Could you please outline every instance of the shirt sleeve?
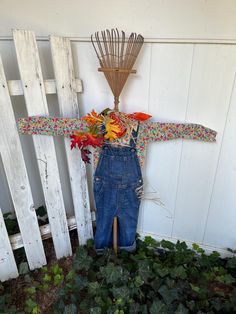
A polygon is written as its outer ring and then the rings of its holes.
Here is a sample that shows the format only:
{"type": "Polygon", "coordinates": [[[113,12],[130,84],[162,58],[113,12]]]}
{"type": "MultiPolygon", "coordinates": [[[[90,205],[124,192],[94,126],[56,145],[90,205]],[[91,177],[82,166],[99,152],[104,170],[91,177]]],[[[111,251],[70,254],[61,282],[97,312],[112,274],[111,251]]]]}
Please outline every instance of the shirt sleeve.
{"type": "Polygon", "coordinates": [[[29,134],[31,135],[36,134],[69,137],[77,131],[82,132],[87,130],[87,126],[86,122],[81,119],[77,118],[59,118],[55,117],[33,116],[35,117],[21,118],[17,120],[18,130],[20,134],[29,134]]]}
{"type": "Polygon", "coordinates": [[[203,141],[208,142],[212,142],[216,141],[216,136],[217,132],[211,129],[198,124],[193,124],[185,123],[187,124],[173,123],[167,123],[151,122],[149,121],[142,125],[142,131],[143,141],[147,143],[158,141],[165,141],[175,139],[189,139],[203,141]]]}

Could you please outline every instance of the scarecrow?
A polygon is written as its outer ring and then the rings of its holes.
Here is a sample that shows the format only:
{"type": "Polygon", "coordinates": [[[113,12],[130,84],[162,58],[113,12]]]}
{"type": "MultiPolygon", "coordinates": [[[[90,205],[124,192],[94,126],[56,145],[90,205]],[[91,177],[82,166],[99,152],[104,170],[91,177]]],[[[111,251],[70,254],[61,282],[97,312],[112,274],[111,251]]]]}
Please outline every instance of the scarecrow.
{"type": "Polygon", "coordinates": [[[97,253],[103,252],[104,248],[113,246],[117,253],[117,247],[130,252],[135,250],[135,237],[140,203],[143,195],[143,188],[142,167],[144,163],[145,153],[148,143],[178,139],[188,139],[211,142],[215,141],[216,132],[199,124],[185,123],[162,123],[150,121],[151,116],[142,112],[136,112],[129,114],[119,111],[119,97],[130,73],[136,73],[133,66],[143,44],[143,36],[132,33],[126,41],[125,33],[117,30],[109,30],[91,36],[92,43],[100,63],[99,71],[103,72],[108,82],[114,96],[114,109],[107,108],[100,113],[93,111],[82,118],[66,118],[38,116],[18,119],[18,129],[21,134],[37,134],[66,136],[71,138],[71,149],[77,148],[81,150],[81,158],[89,164],[90,147],[94,147],[94,165],[95,169],[93,188],[96,207],[96,230],[94,242],[97,253]]]}

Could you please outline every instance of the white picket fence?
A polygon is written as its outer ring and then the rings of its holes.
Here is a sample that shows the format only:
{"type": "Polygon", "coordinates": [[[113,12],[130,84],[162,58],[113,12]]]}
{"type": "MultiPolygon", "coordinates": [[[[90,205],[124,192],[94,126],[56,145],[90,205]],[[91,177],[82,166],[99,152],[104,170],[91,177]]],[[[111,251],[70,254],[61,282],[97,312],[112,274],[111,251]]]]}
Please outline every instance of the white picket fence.
{"type": "Polygon", "coordinates": [[[21,80],[6,81],[3,65],[0,56],[0,152],[17,219],[20,230],[20,234],[8,236],[1,209],[0,210],[0,281],[18,277],[18,272],[13,253],[14,249],[24,247],[30,269],[39,268],[46,264],[46,260],[42,240],[50,236],[52,237],[57,259],[72,254],[69,230],[77,227],[79,242],[82,246],[88,239],[93,237],[91,217],[85,166],[81,161],[78,150],[70,151],[70,139],[64,139],[68,169],[69,173],[74,209],[75,216],[67,219],[54,143],[52,136],[33,136],[33,141],[47,210],[49,221],[49,225],[39,227],[35,211],[32,194],[12,105],[11,98],[18,95],[24,95],[27,111],[29,116],[49,114],[46,94],[57,94],[61,117],[78,117],[79,111],[77,97],[77,92],[82,92],[81,81],[75,78],[72,59],[71,45],[68,38],[50,36],[50,44],[55,80],[43,80],[36,39],[33,32],[24,30],[13,30],[13,36],[21,80]]]}

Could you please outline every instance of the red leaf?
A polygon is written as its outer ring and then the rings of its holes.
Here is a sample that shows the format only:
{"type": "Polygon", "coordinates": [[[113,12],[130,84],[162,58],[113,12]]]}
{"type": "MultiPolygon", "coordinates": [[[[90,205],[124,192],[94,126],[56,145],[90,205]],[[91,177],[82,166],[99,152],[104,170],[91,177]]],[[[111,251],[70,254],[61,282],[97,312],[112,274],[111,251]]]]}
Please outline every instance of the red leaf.
{"type": "Polygon", "coordinates": [[[101,147],[103,145],[103,141],[104,141],[103,137],[97,137],[92,134],[88,133],[86,134],[86,138],[83,142],[83,146],[85,147],[91,145],[93,147],[101,147]]]}
{"type": "Polygon", "coordinates": [[[75,134],[70,136],[71,140],[71,149],[76,148],[77,144],[79,149],[80,148],[84,146],[83,144],[86,139],[87,138],[85,134],[80,132],[76,132],[75,134]]]}
{"type": "Polygon", "coordinates": [[[135,112],[132,114],[128,114],[128,117],[139,121],[144,121],[152,117],[151,115],[141,112],[135,112]]]}
{"type": "Polygon", "coordinates": [[[90,165],[90,158],[87,156],[92,153],[87,149],[81,149],[81,156],[82,160],[86,163],[89,163],[90,165]]]}

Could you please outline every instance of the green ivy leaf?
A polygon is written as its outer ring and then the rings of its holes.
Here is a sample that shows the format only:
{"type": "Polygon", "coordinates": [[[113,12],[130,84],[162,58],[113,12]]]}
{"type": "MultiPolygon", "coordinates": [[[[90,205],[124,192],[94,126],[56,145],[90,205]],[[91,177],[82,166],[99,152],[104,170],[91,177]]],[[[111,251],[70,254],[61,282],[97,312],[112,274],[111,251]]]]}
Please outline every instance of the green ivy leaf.
{"type": "Polygon", "coordinates": [[[75,304],[69,304],[68,306],[67,304],[64,310],[63,314],[77,314],[78,312],[77,308],[75,304]]]}
{"type": "Polygon", "coordinates": [[[54,285],[58,285],[64,281],[64,275],[58,274],[56,274],[53,279],[54,285]]]}
{"type": "Polygon", "coordinates": [[[207,297],[207,293],[208,291],[207,289],[203,287],[199,287],[194,285],[190,283],[190,285],[193,291],[198,294],[199,298],[203,299],[207,297]]]}
{"type": "Polygon", "coordinates": [[[147,280],[154,278],[155,275],[154,274],[151,268],[148,260],[146,259],[144,260],[138,261],[138,272],[141,278],[143,279],[145,283],[149,281],[147,280]]]}
{"type": "Polygon", "coordinates": [[[88,283],[88,282],[87,278],[83,277],[79,275],[77,275],[74,280],[74,289],[77,291],[75,292],[80,291],[86,287],[87,287],[88,283]]]}
{"type": "Polygon", "coordinates": [[[215,280],[220,281],[218,282],[224,283],[229,285],[235,282],[235,280],[232,276],[231,274],[226,274],[222,275],[216,276],[215,280]]]}
{"type": "Polygon", "coordinates": [[[192,247],[197,253],[204,253],[205,252],[198,244],[194,243],[193,242],[192,247]]]}
{"type": "Polygon", "coordinates": [[[92,308],[91,307],[90,303],[91,303],[90,299],[85,299],[80,303],[79,307],[82,313],[87,313],[88,309],[92,308]]]}
{"type": "Polygon", "coordinates": [[[177,308],[175,312],[175,314],[188,314],[189,312],[189,310],[181,303],[180,303],[177,308]]]}
{"type": "Polygon", "coordinates": [[[139,303],[135,302],[136,303],[132,303],[130,306],[129,310],[129,314],[143,313],[141,309],[141,307],[139,303]]]}
{"type": "Polygon", "coordinates": [[[175,244],[174,243],[163,239],[160,243],[163,248],[166,248],[172,251],[175,250],[175,244]]]}
{"type": "Polygon", "coordinates": [[[37,304],[32,298],[28,298],[25,303],[25,311],[28,313],[32,313],[34,311],[35,314],[39,313],[37,312],[38,308],[37,304]]]}
{"type": "Polygon", "coordinates": [[[190,283],[190,285],[193,291],[197,293],[200,293],[200,288],[199,287],[195,285],[190,283]]]}
{"type": "Polygon", "coordinates": [[[120,301],[117,302],[120,304],[124,304],[124,300],[125,302],[129,297],[130,293],[129,289],[125,286],[121,287],[113,287],[111,290],[114,298],[120,301]]]}
{"type": "Polygon", "coordinates": [[[144,283],[144,282],[141,277],[142,276],[137,275],[139,276],[135,276],[134,281],[133,279],[134,285],[134,286],[138,288],[139,287],[141,287],[144,283]]]}
{"type": "Polygon", "coordinates": [[[70,281],[74,279],[76,275],[75,271],[73,270],[71,270],[71,272],[70,270],[66,276],[66,281],[70,281]]]}
{"type": "Polygon", "coordinates": [[[91,296],[95,296],[99,295],[100,290],[100,286],[98,282],[97,281],[95,282],[90,282],[88,285],[88,292],[91,296]]]}
{"type": "Polygon", "coordinates": [[[163,280],[159,278],[155,278],[154,280],[150,282],[150,285],[155,292],[157,292],[160,287],[162,284],[163,280]]]}
{"type": "Polygon", "coordinates": [[[186,301],[186,304],[191,311],[193,311],[195,308],[195,301],[191,300],[192,301],[186,301]]]}
{"type": "Polygon", "coordinates": [[[163,278],[163,277],[167,276],[170,272],[169,268],[165,267],[164,268],[161,264],[155,263],[154,262],[153,267],[154,271],[161,277],[163,278]]]}
{"type": "Polygon", "coordinates": [[[168,314],[168,310],[166,305],[160,300],[156,299],[158,300],[155,300],[152,304],[151,308],[150,309],[150,314],[168,314]]]}
{"type": "Polygon", "coordinates": [[[108,265],[104,267],[100,267],[100,271],[102,275],[106,280],[106,281],[109,285],[110,282],[111,284],[123,279],[128,279],[128,275],[126,270],[125,272],[121,266],[117,266],[112,263],[109,263],[108,265]]]}
{"type": "Polygon", "coordinates": [[[229,259],[226,264],[226,267],[232,269],[236,269],[236,257],[233,257],[229,259]]]}
{"type": "Polygon", "coordinates": [[[102,313],[102,309],[99,307],[92,307],[94,308],[90,308],[89,313],[92,314],[101,314],[102,313]]]}
{"type": "Polygon", "coordinates": [[[174,300],[178,300],[178,292],[176,288],[168,289],[166,285],[162,285],[158,290],[158,291],[161,295],[163,298],[163,299],[167,305],[170,305],[174,300]]]}
{"type": "Polygon", "coordinates": [[[43,277],[43,282],[51,282],[52,280],[52,279],[51,275],[47,274],[46,273],[43,277]]]}
{"type": "Polygon", "coordinates": [[[160,247],[160,242],[157,241],[150,236],[146,236],[144,240],[144,243],[148,246],[153,248],[157,248],[160,247]]]}
{"type": "Polygon", "coordinates": [[[87,248],[93,248],[94,246],[94,240],[92,239],[88,239],[86,243],[87,248]]]}
{"type": "Polygon", "coordinates": [[[74,270],[79,270],[77,271],[83,270],[83,269],[87,271],[90,267],[90,266],[93,261],[92,259],[88,254],[84,247],[80,246],[80,248],[79,246],[76,252],[76,256],[73,265],[74,270]]]}
{"type": "Polygon", "coordinates": [[[63,274],[63,270],[58,264],[54,264],[51,268],[51,270],[55,276],[56,275],[59,274],[63,274]]]}
{"type": "Polygon", "coordinates": [[[178,239],[177,242],[175,246],[176,250],[181,251],[186,251],[188,248],[186,242],[182,241],[184,242],[180,242],[178,239]]]}
{"type": "Polygon", "coordinates": [[[27,274],[29,271],[29,267],[27,262],[22,262],[21,264],[20,262],[19,269],[19,274],[23,275],[21,274],[27,274]]]}
{"type": "Polygon", "coordinates": [[[26,293],[30,295],[34,295],[36,292],[36,288],[34,287],[28,287],[30,288],[26,288],[25,291],[26,293]]]}
{"type": "Polygon", "coordinates": [[[187,273],[185,268],[181,265],[176,267],[175,267],[171,269],[170,270],[170,274],[172,278],[176,278],[185,279],[187,278],[187,273]]]}

